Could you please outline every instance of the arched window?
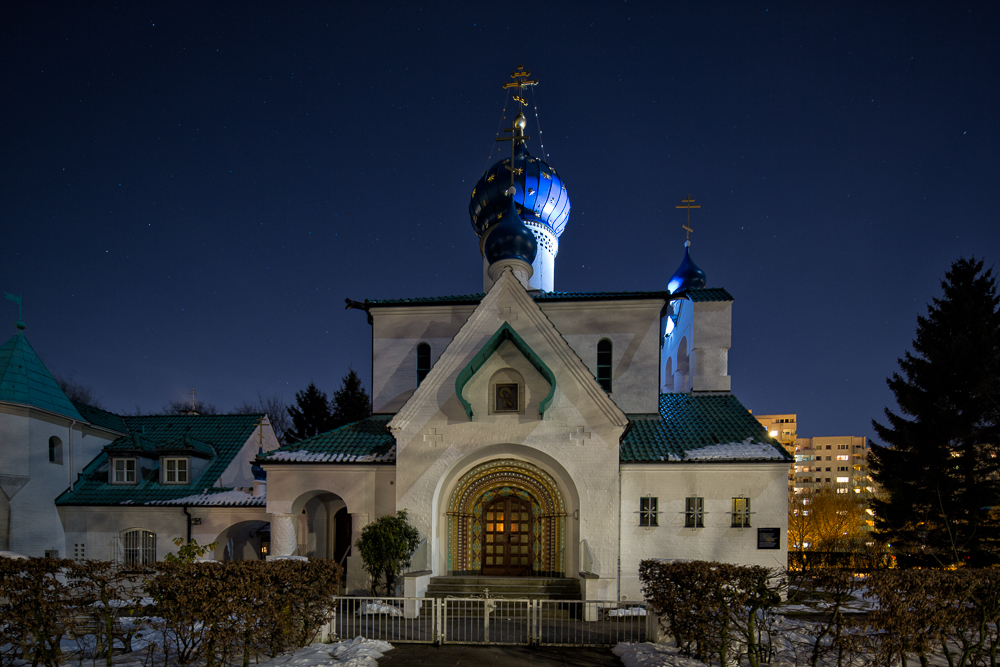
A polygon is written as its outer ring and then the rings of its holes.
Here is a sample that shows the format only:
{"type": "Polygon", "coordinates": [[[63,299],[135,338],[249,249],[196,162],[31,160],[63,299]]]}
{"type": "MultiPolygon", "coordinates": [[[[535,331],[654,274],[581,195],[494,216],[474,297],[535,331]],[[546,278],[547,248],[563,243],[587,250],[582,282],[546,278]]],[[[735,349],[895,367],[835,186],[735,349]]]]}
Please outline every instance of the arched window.
{"type": "Polygon", "coordinates": [[[418,387],[428,373],[431,367],[431,352],[430,345],[426,343],[419,343],[417,346],[417,385],[418,387]]]}
{"type": "Polygon", "coordinates": [[[122,532],[123,563],[128,566],[151,565],[156,559],[156,534],[142,529],[135,529],[122,532]]]}
{"type": "Polygon", "coordinates": [[[611,392],[612,388],[611,377],[612,379],[612,353],[613,349],[612,342],[606,338],[599,341],[597,348],[597,380],[606,392],[611,392]]]}
{"type": "Polygon", "coordinates": [[[48,450],[49,454],[49,461],[53,463],[61,465],[63,462],[63,448],[61,439],[55,436],[49,438],[48,450]]]}

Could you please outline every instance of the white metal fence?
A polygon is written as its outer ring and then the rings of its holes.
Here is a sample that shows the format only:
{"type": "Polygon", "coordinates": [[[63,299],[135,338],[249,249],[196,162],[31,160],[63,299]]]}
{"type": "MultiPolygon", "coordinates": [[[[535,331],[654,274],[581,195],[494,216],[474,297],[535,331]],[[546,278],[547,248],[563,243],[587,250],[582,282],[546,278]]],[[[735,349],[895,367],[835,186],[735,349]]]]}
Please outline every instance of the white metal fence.
{"type": "Polygon", "coordinates": [[[588,646],[614,645],[620,642],[642,642],[656,637],[655,616],[648,612],[644,603],[605,601],[578,601],[490,598],[374,598],[338,597],[328,626],[332,639],[350,639],[358,636],[391,642],[588,646]]]}

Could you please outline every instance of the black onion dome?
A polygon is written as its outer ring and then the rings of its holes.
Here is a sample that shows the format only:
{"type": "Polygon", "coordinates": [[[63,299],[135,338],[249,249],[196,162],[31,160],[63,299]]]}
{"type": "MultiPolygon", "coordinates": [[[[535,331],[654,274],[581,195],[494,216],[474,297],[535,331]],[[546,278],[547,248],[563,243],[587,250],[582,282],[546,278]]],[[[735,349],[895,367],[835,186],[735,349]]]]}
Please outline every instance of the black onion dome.
{"type": "Polygon", "coordinates": [[[531,265],[536,257],[537,247],[535,236],[519,217],[513,197],[505,195],[507,206],[506,211],[499,215],[500,219],[487,229],[483,238],[483,248],[484,254],[490,265],[498,261],[508,259],[520,259],[531,265]]]}
{"type": "MultiPolygon", "coordinates": [[[[535,222],[548,226],[557,237],[564,232],[570,213],[570,202],[565,185],[554,169],[542,160],[532,157],[522,143],[518,143],[513,160],[514,182],[517,191],[514,198],[521,220],[535,222]]],[[[480,179],[473,190],[469,211],[472,225],[481,238],[483,233],[508,207],[506,190],[511,186],[511,158],[506,158],[494,164],[480,179]]]]}

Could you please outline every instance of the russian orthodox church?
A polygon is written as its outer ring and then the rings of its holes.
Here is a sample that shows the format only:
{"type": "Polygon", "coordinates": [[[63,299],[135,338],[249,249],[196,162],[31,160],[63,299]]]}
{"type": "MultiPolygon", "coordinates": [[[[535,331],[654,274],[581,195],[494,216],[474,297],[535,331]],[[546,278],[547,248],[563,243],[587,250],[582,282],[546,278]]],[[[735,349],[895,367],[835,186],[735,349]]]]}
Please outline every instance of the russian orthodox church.
{"type": "MultiPolygon", "coordinates": [[[[553,167],[529,153],[523,111],[508,129],[511,154],[488,168],[472,191],[469,213],[483,262],[483,293],[348,301],[348,308],[362,308],[372,329],[372,417],[279,449],[264,416],[208,415],[122,417],[68,401],[38,361],[37,367],[21,330],[0,349],[0,439],[4,461],[0,491],[0,541],[6,516],[9,547],[33,555],[52,549],[69,556],[86,544],[86,558],[162,559],[176,537],[216,543],[216,559],[294,555],[334,559],[346,566],[347,591],[364,594],[370,587],[354,542],[369,522],[404,509],[423,538],[404,583],[407,596],[499,588],[494,580],[537,583],[590,600],[641,599],[638,567],[643,558],[701,559],[779,567],[786,565],[788,455],[732,393],[728,368],[733,297],[722,287],[710,287],[686,245],[679,269],[656,291],[606,292],[555,291],[556,258],[571,213],[567,186],[553,167]],[[53,462],[53,438],[64,443],[68,465],[53,462]],[[26,388],[41,383],[46,387],[30,397],[26,388]]],[[[520,71],[512,83],[522,101],[528,74],[520,71]]]]}
{"type": "MultiPolygon", "coordinates": [[[[404,580],[407,595],[431,595],[460,590],[449,584],[462,580],[466,590],[498,577],[570,582],[584,599],[640,599],[639,562],[645,558],[704,559],[779,567],[786,564],[787,478],[790,458],[731,392],[728,362],[733,297],[723,288],[707,286],[705,274],[692,262],[687,242],[680,266],[661,291],[605,292],[555,292],[556,257],[571,211],[566,185],[553,167],[528,152],[524,113],[519,112],[510,129],[511,155],[490,166],[473,189],[469,211],[483,261],[483,293],[465,295],[348,301],[348,308],[363,309],[372,328],[372,417],[269,453],[259,461],[268,474],[267,502],[274,555],[330,553],[336,534],[356,536],[373,519],[404,509],[424,539],[404,580]],[[330,520],[345,509],[351,520],[349,529],[330,520]]],[[[359,554],[345,552],[348,590],[360,593],[368,589],[359,554]]],[[[515,72],[515,84],[522,92],[527,74],[515,72]]]]}

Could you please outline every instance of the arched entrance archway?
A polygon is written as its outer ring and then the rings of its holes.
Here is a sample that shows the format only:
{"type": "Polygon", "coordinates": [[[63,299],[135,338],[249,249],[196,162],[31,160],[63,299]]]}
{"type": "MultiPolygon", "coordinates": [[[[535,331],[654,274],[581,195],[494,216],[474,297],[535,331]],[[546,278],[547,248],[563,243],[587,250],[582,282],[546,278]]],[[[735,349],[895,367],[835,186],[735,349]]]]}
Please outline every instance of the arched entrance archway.
{"type": "Polygon", "coordinates": [[[531,463],[514,459],[495,459],[479,465],[463,475],[452,494],[448,507],[448,545],[447,568],[449,573],[462,575],[501,574],[508,576],[564,576],[565,506],[555,481],[548,473],[531,463]],[[517,515],[517,531],[512,531],[515,506],[517,515]],[[498,555],[496,547],[503,545],[503,553],[498,555]],[[515,545],[512,538],[514,532],[519,537],[515,545]],[[529,514],[527,522],[521,520],[524,514],[529,514]],[[503,533],[502,542],[498,541],[499,533],[503,533]],[[526,557],[529,563],[522,563],[522,557],[526,557]],[[517,554],[509,551],[516,546],[517,554]],[[486,553],[492,543],[492,553],[486,553]],[[486,541],[491,533],[494,539],[486,541]],[[504,526],[498,531],[498,523],[504,526]]]}

